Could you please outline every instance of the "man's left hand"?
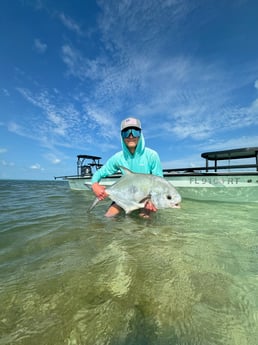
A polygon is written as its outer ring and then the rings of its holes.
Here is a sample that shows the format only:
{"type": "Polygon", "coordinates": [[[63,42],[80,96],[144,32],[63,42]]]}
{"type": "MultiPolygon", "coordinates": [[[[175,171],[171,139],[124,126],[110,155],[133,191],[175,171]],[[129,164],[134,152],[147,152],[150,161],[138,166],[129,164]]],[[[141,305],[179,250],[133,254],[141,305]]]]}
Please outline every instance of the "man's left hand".
{"type": "Polygon", "coordinates": [[[152,212],[156,212],[157,210],[157,209],[153,203],[151,202],[153,201],[148,200],[145,204],[145,209],[152,212]]]}

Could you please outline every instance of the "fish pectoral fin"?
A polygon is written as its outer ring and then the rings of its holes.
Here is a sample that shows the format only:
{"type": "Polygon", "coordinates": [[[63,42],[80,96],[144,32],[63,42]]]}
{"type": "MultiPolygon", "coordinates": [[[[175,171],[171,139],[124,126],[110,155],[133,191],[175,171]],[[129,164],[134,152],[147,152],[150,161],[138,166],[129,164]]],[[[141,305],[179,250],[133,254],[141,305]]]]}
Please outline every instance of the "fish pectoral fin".
{"type": "Polygon", "coordinates": [[[141,204],[145,205],[147,201],[150,201],[151,199],[151,195],[150,194],[148,195],[141,200],[140,199],[139,204],[141,204]]]}

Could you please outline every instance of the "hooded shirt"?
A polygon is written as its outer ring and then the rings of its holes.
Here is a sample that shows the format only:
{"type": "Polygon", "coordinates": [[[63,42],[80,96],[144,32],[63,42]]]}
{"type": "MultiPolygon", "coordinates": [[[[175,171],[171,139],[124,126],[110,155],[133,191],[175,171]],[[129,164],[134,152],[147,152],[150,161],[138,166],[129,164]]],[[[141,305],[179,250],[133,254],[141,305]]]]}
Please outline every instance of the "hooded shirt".
{"type": "MultiPolygon", "coordinates": [[[[106,163],[99,169],[95,172],[91,180],[92,184],[99,181],[103,178],[111,175],[117,172],[121,167],[125,167],[133,172],[138,173],[142,173],[151,174],[162,177],[163,173],[161,164],[159,156],[157,152],[145,146],[145,140],[142,132],[133,155],[129,150],[121,137],[122,150],[118,152],[108,159],[106,163]]],[[[123,169],[121,169],[121,170],[123,174],[123,169]]]]}

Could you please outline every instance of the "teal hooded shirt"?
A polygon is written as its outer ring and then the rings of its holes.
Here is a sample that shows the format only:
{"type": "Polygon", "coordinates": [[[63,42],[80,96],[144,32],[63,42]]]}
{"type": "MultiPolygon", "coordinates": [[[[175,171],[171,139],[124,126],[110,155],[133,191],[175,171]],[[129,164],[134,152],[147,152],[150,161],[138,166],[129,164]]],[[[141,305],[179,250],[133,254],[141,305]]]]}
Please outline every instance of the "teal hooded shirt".
{"type": "Polygon", "coordinates": [[[102,167],[95,172],[92,178],[91,183],[99,182],[103,178],[111,175],[117,172],[121,167],[125,167],[134,172],[138,173],[142,173],[151,174],[159,176],[163,176],[163,172],[159,156],[157,152],[145,146],[145,142],[143,134],[141,133],[135,152],[131,154],[121,137],[122,146],[122,150],[113,155],[102,167]]]}

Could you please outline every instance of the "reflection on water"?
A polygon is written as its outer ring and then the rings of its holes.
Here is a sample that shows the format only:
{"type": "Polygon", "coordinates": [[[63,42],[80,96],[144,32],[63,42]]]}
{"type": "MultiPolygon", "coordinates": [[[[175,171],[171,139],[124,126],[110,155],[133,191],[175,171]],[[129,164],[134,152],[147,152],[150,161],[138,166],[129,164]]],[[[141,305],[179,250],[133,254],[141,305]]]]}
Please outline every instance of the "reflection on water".
{"type": "Polygon", "coordinates": [[[90,193],[72,192],[62,183],[47,183],[17,182],[13,184],[1,186],[0,199],[4,207],[0,232],[0,344],[25,345],[35,344],[104,345],[196,345],[256,345],[258,341],[258,270],[257,205],[253,204],[206,203],[184,200],[181,209],[161,210],[149,220],[139,219],[137,214],[110,219],[103,218],[106,204],[102,204],[88,214],[87,209],[93,199],[90,193]]]}

